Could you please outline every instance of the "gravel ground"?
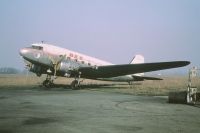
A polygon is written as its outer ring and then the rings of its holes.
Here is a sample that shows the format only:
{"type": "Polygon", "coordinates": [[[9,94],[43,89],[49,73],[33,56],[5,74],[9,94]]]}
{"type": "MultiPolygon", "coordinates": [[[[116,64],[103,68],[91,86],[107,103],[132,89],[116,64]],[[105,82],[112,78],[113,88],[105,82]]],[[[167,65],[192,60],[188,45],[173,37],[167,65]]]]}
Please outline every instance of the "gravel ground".
{"type": "Polygon", "coordinates": [[[80,90],[65,89],[61,87],[48,90],[42,89],[38,87],[22,86],[24,87],[13,87],[7,88],[5,87],[0,89],[0,133],[129,133],[136,132],[140,133],[144,132],[161,133],[177,133],[200,132],[200,105],[193,106],[181,104],[171,104],[167,103],[169,97],[165,96],[139,96],[117,92],[113,89],[109,90],[102,87],[90,89],[85,88],[80,90]]]}

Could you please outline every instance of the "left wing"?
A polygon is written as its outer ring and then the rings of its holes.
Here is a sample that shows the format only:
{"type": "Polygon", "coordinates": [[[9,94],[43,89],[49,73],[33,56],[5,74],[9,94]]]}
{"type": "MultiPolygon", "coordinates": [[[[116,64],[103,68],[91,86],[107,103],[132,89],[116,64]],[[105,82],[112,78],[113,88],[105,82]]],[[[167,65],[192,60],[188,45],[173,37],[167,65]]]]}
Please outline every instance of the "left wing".
{"type": "Polygon", "coordinates": [[[80,67],[77,71],[80,73],[82,78],[90,78],[94,79],[99,78],[104,78],[115,77],[119,76],[132,74],[146,72],[161,70],[166,69],[181,67],[185,66],[191,63],[187,61],[175,61],[173,62],[163,62],[151,63],[133,64],[114,65],[103,66],[93,67],[80,67]]]}

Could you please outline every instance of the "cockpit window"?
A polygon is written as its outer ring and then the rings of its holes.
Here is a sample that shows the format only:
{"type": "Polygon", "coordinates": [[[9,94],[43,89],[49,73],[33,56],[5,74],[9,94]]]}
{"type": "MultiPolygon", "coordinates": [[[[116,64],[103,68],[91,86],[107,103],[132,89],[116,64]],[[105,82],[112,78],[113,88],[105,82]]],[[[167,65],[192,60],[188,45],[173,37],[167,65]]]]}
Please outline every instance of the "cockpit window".
{"type": "Polygon", "coordinates": [[[35,49],[39,50],[43,50],[43,47],[42,46],[38,46],[32,45],[32,48],[35,49]]]}

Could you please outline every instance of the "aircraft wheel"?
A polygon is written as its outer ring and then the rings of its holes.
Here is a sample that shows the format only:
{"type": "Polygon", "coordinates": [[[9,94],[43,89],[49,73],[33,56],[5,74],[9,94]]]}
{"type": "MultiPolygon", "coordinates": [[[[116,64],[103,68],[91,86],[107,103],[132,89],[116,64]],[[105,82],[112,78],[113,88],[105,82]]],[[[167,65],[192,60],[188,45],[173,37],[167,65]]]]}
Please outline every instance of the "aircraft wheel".
{"type": "Polygon", "coordinates": [[[78,80],[74,80],[73,82],[72,80],[71,86],[73,89],[77,89],[79,87],[79,83],[78,80]]]}
{"type": "Polygon", "coordinates": [[[131,81],[128,82],[129,85],[133,85],[133,82],[131,81]]]}
{"type": "Polygon", "coordinates": [[[43,83],[43,87],[44,86],[47,88],[51,88],[53,86],[53,82],[49,80],[45,80],[43,83]]]}

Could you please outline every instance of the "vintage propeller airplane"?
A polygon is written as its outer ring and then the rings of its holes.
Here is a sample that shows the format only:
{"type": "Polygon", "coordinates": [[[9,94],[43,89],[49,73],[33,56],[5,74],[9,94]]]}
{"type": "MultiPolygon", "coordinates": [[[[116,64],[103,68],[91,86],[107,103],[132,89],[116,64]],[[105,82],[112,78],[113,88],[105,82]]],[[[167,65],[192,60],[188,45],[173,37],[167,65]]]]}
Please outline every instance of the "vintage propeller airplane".
{"type": "Polygon", "coordinates": [[[148,63],[144,63],[144,57],[141,55],[136,55],[133,59],[130,64],[125,64],[115,65],[111,63],[92,57],[76,52],[63,48],[48,44],[42,43],[35,43],[28,47],[20,49],[20,55],[27,61],[26,65],[31,72],[36,73],[37,76],[41,76],[43,74],[47,74],[46,80],[42,83],[46,87],[51,87],[53,84],[53,82],[57,76],[68,77],[72,77],[76,79],[70,84],[74,89],[80,85],[80,78],[85,78],[90,79],[110,81],[126,82],[131,83],[134,81],[153,80],[163,80],[155,77],[145,77],[143,72],[147,72],[166,69],[181,67],[188,65],[191,62],[187,61],[178,61],[164,62],[148,63]]]}

